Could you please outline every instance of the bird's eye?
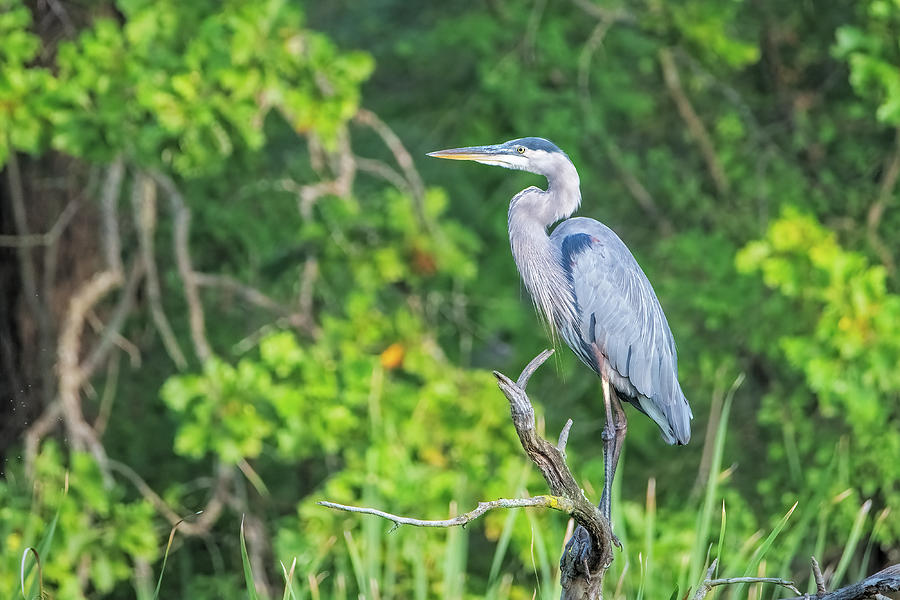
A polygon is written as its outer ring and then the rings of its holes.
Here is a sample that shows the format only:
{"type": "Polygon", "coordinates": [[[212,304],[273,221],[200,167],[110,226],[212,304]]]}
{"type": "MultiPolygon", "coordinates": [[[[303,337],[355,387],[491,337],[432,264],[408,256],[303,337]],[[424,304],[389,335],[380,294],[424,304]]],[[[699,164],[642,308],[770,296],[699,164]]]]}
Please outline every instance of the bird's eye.
{"type": "Polygon", "coordinates": [[[524,154],[525,152],[525,148],[521,146],[520,146],[516,148],[516,151],[520,154],[524,154]]]}

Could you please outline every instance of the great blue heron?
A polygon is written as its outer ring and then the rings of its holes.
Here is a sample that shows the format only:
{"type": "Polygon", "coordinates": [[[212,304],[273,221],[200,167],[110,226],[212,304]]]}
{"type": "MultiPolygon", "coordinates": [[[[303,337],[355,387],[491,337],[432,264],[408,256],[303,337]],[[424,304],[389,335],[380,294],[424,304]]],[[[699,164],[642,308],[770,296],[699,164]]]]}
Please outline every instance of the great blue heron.
{"type": "Polygon", "coordinates": [[[429,156],[446,159],[467,160],[540,174],[549,181],[546,191],[532,185],[514,196],[510,202],[508,216],[509,237],[514,260],[541,318],[566,341],[575,354],[601,377],[606,416],[602,437],[604,443],[605,479],[600,508],[609,520],[611,485],[628,424],[617,393],[655,421],[668,444],[686,444],[690,438],[691,410],[678,382],[676,349],[671,331],[651,284],[624,243],[610,228],[595,220],[583,217],[569,218],[581,203],[580,179],[572,161],[556,145],[543,138],[530,137],[512,140],[499,145],[458,148],[431,152],[429,156]],[[547,227],[562,219],[566,219],[548,235],[547,227]]]}

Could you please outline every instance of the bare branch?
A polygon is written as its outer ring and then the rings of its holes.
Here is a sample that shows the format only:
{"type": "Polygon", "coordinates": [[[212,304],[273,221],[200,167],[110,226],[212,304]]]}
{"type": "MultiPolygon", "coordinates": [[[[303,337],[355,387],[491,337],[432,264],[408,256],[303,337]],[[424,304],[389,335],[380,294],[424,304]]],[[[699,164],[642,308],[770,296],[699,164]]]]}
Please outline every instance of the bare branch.
{"type": "Polygon", "coordinates": [[[705,579],[698,588],[692,599],[693,600],[703,600],[712,588],[723,585],[755,583],[769,583],[786,587],[798,596],[802,595],[792,581],[777,578],[755,577],[739,577],[733,578],[711,579],[712,576],[718,563],[718,559],[715,559],[707,571],[705,579]]]}
{"type": "Polygon", "coordinates": [[[144,173],[138,173],[135,179],[131,197],[134,220],[137,226],[139,251],[146,276],[147,296],[153,320],[168,355],[179,369],[186,368],[187,362],[163,309],[154,249],[154,237],[157,215],[156,188],[154,180],[144,173]]]}
{"type": "Polygon", "coordinates": [[[727,194],[730,186],[724,170],[719,160],[710,136],[704,124],[697,114],[682,86],[679,71],[671,48],[662,47],[658,54],[664,78],[665,83],[677,107],[678,111],[698,145],[705,161],[711,178],[719,195],[723,196],[727,194]]]}
{"type": "MultiPolygon", "coordinates": [[[[45,295],[38,288],[37,277],[32,255],[29,248],[19,246],[17,253],[22,283],[22,297],[34,320],[40,346],[46,349],[52,348],[53,317],[49,310],[45,295]]],[[[29,230],[27,221],[25,192],[17,152],[10,150],[6,167],[15,232],[19,236],[28,236],[29,230]]],[[[52,360],[52,352],[40,352],[38,358],[41,381],[41,391],[45,404],[49,404],[53,395],[52,360]]]]}
{"type": "MultiPolygon", "coordinates": [[[[337,151],[329,157],[336,173],[334,179],[322,181],[311,184],[300,184],[291,179],[282,180],[281,185],[283,189],[298,194],[298,208],[302,217],[306,219],[311,217],[313,207],[316,201],[324,196],[331,195],[342,197],[349,195],[356,174],[356,163],[350,146],[348,133],[344,131],[338,136],[337,151]]],[[[322,150],[314,136],[310,136],[311,162],[315,171],[319,171],[323,166],[322,150]]]]}
{"type": "Polygon", "coordinates": [[[895,145],[894,150],[887,162],[881,182],[877,199],[869,208],[867,216],[867,225],[869,241],[878,254],[883,264],[890,274],[895,272],[895,265],[891,251],[881,238],[878,232],[878,228],[885,210],[893,198],[894,192],[898,178],[900,178],[900,128],[898,128],[895,135],[895,145]]]}
{"type": "Polygon", "coordinates": [[[143,276],[143,266],[140,262],[134,261],[119,300],[104,328],[100,340],[83,362],[81,367],[83,380],[89,379],[107,359],[109,353],[120,338],[119,334],[133,306],[138,286],[143,276]]]}
{"type": "Polygon", "coordinates": [[[193,271],[189,249],[189,233],[191,213],[175,183],[168,177],[159,173],[154,173],[153,177],[168,195],[174,215],[174,247],[179,274],[183,283],[186,301],[188,302],[190,330],[196,354],[200,360],[204,362],[210,358],[213,354],[206,336],[205,327],[205,316],[197,289],[196,273],[193,271]]]}
{"type": "Polygon", "coordinates": [[[211,274],[195,272],[194,277],[198,286],[220,288],[236,294],[249,303],[283,316],[294,327],[310,332],[314,329],[308,314],[301,311],[295,311],[271,298],[252,286],[246,285],[235,279],[225,275],[211,274]]]}
{"type": "Polygon", "coordinates": [[[34,475],[34,466],[41,440],[55,428],[61,418],[61,405],[58,399],[47,405],[39,418],[33,422],[31,426],[24,432],[24,460],[26,476],[31,480],[34,475]]]}
{"type": "Polygon", "coordinates": [[[107,462],[110,469],[122,475],[132,483],[141,495],[153,505],[159,513],[173,526],[181,522],[180,530],[187,535],[194,536],[201,536],[206,534],[217,520],[221,514],[228,496],[228,489],[233,479],[233,469],[220,464],[217,468],[217,472],[212,493],[205,507],[197,513],[200,517],[192,522],[184,521],[132,468],[125,464],[110,458],[107,462]]]}
{"type": "Polygon", "coordinates": [[[859,582],[844,587],[838,590],[820,595],[804,595],[798,600],[861,600],[867,598],[873,598],[880,594],[890,594],[900,591],[900,564],[896,564],[874,574],[859,582]]]}
{"type": "Polygon", "coordinates": [[[79,395],[84,376],[79,364],[79,352],[81,345],[81,336],[87,312],[106,295],[122,283],[122,272],[104,271],[97,274],[80,288],[71,298],[58,345],[59,393],[60,404],[72,447],[77,450],[90,449],[102,471],[106,473],[107,461],[106,452],[90,425],[84,420],[79,395]]]}
{"type": "MultiPolygon", "coordinates": [[[[593,105],[590,90],[590,73],[593,56],[601,46],[609,30],[619,19],[588,0],[574,0],[576,5],[589,14],[598,18],[598,22],[589,38],[585,43],[579,57],[578,73],[579,93],[583,112],[587,121],[594,120],[593,105]]],[[[618,173],[626,189],[645,213],[654,221],[664,235],[670,235],[674,229],[671,223],[658,207],[656,202],[648,190],[634,174],[622,158],[622,151],[610,135],[603,135],[599,141],[605,146],[605,154],[618,173]]]]}
{"type": "Polygon", "coordinates": [[[112,272],[124,273],[121,255],[121,244],[118,225],[117,206],[125,169],[122,157],[117,157],[107,168],[106,177],[103,185],[100,199],[102,222],[102,234],[101,238],[107,269],[112,272]]]}
{"type": "MultiPolygon", "coordinates": [[[[555,351],[554,349],[546,349],[530,361],[520,375],[515,385],[524,392],[531,377],[534,373],[555,351]]],[[[495,377],[499,379],[501,374],[494,372],[495,377]]]]}
{"type": "Polygon", "coordinates": [[[28,248],[49,245],[57,241],[79,209],[81,205],[76,201],[71,201],[65,207],[47,233],[37,234],[7,235],[0,234],[0,246],[23,248],[28,248]]]}
{"type": "Polygon", "coordinates": [[[419,217],[425,223],[424,200],[425,189],[421,177],[416,169],[412,158],[400,139],[387,124],[382,121],[375,113],[361,107],[354,118],[357,123],[370,127],[382,140],[391,152],[403,172],[413,196],[419,217]]]}
{"type": "Polygon", "coordinates": [[[609,524],[595,505],[588,501],[567,465],[563,453],[555,446],[538,435],[535,428],[534,410],[524,388],[534,371],[552,354],[552,350],[545,350],[528,364],[516,383],[501,373],[493,372],[501,389],[509,402],[512,420],[523,448],[530,458],[541,471],[552,495],[566,498],[574,504],[571,513],[578,525],[560,562],[561,583],[564,590],[563,599],[591,599],[600,597],[603,577],[613,559],[612,548],[614,539],[609,524]]]}
{"type": "Polygon", "coordinates": [[[393,169],[386,163],[379,160],[356,156],[355,160],[359,170],[381,178],[400,190],[412,194],[412,189],[406,179],[399,173],[393,169]]]}
{"type": "Polygon", "coordinates": [[[557,445],[557,449],[564,455],[570,431],[573,424],[572,418],[568,419],[561,432],[558,439],[557,445]]]}
{"type": "Polygon", "coordinates": [[[463,526],[476,519],[492,509],[499,508],[543,507],[550,508],[571,514],[574,509],[574,505],[568,498],[546,495],[526,498],[506,499],[479,502],[475,509],[452,518],[441,520],[425,520],[395,515],[377,509],[351,506],[325,501],[318,501],[319,505],[343,511],[375,515],[391,521],[395,524],[394,530],[401,525],[408,525],[420,527],[437,527],[444,528],[458,526],[463,526]]]}
{"type": "Polygon", "coordinates": [[[817,595],[823,595],[826,593],[826,589],[823,575],[819,564],[817,560],[814,556],[811,556],[811,564],[815,582],[817,590],[817,595]]]}

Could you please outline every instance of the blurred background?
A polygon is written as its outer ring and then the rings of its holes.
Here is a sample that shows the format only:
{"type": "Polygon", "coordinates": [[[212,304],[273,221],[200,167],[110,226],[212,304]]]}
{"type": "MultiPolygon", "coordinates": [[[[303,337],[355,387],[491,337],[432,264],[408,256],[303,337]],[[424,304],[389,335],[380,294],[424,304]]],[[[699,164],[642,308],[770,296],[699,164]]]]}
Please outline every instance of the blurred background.
{"type": "MultiPolygon", "coordinates": [[[[514,375],[549,342],[520,283],[507,246],[506,209],[517,190],[545,183],[534,175],[426,159],[426,151],[533,135],[550,138],[570,155],[582,175],[583,214],[604,221],[626,241],[657,290],[678,344],[681,383],[694,409],[694,436],[689,447],[666,447],[650,419],[633,418],[614,493],[614,526],[624,545],[605,581],[608,598],[680,598],[719,556],[719,574],[785,576],[810,590],[809,555],[817,556],[833,588],[900,560],[900,206],[900,5],[891,0],[833,1],[610,0],[354,1],[0,0],[0,597],[18,598],[40,578],[52,598],[246,598],[252,589],[264,596],[305,598],[555,598],[566,516],[533,509],[491,513],[465,529],[422,530],[317,507],[320,498],[434,520],[471,509],[480,500],[544,493],[545,485],[522,452],[490,370],[514,375]]],[[[602,485],[602,399],[598,379],[563,347],[528,387],[549,438],[573,417],[568,463],[596,502],[602,485]]],[[[783,597],[787,591],[757,587],[719,591],[732,599],[783,597]]]]}

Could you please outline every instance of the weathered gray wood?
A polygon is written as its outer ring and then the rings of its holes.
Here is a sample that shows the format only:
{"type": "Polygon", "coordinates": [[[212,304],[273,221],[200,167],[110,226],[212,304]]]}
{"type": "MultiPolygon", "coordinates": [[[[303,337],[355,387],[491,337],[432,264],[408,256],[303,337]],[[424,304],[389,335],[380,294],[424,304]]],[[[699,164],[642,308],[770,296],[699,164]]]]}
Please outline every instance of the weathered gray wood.
{"type": "Polygon", "coordinates": [[[529,379],[536,369],[552,355],[553,350],[545,350],[528,364],[516,382],[498,372],[494,372],[501,390],[509,401],[512,420],[524,450],[535,465],[539,468],[553,495],[568,499],[573,505],[572,515],[578,525],[573,535],[574,543],[570,544],[560,563],[563,600],[596,600],[602,597],[602,579],[613,559],[613,536],[608,522],[596,506],[587,499],[567,466],[564,453],[564,440],[554,445],[538,435],[535,428],[534,409],[525,391],[529,379]]]}

